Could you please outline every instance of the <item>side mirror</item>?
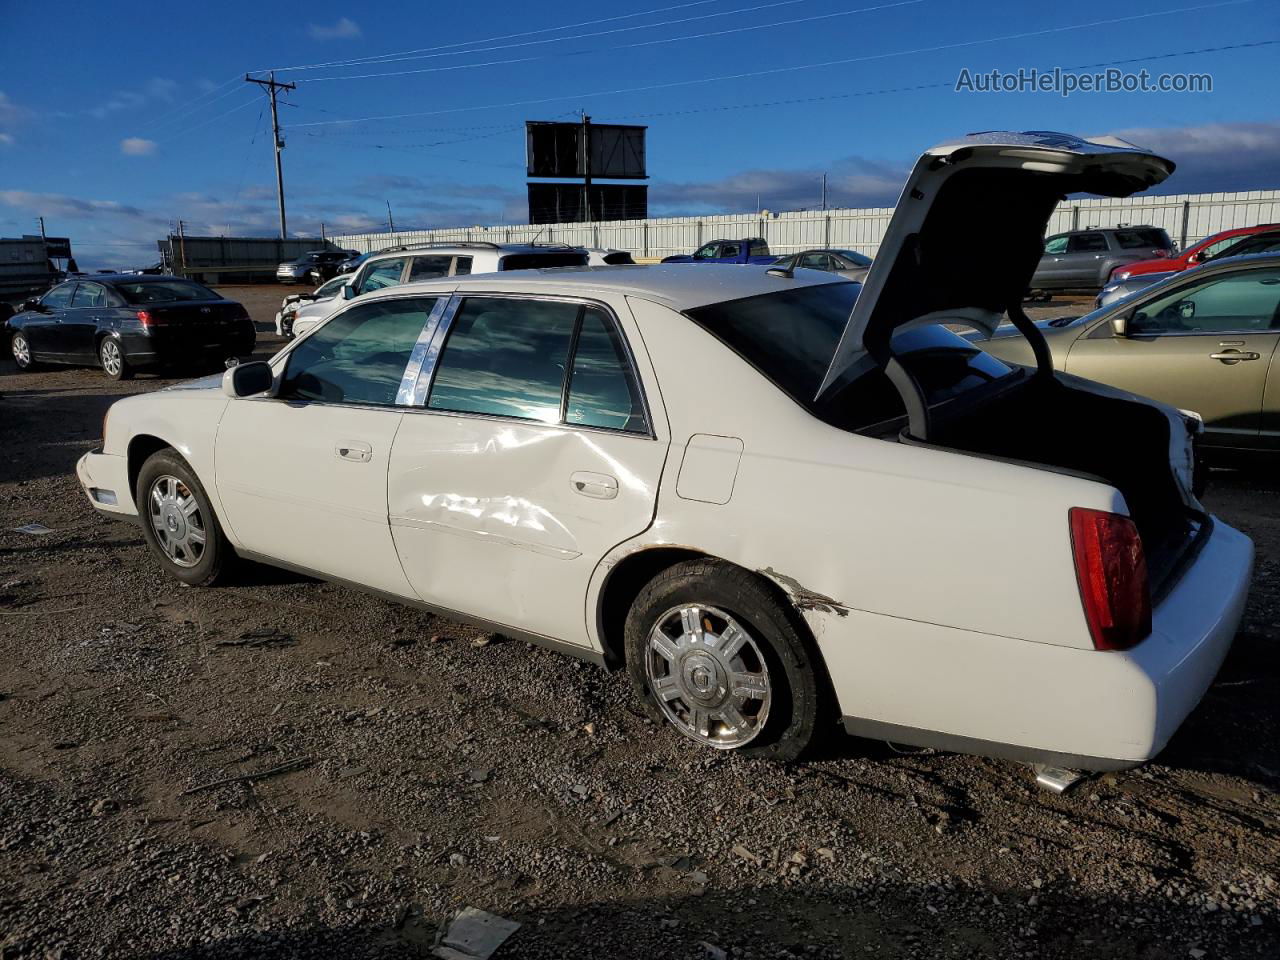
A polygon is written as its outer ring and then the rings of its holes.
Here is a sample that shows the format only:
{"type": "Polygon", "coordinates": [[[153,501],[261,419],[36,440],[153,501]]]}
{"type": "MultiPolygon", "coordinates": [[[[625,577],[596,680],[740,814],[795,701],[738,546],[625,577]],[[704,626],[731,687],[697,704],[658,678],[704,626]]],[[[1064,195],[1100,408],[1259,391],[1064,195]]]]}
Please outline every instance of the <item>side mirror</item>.
{"type": "Polygon", "coordinates": [[[1121,314],[1111,319],[1111,325],[1114,336],[1119,337],[1127,337],[1128,333],[1128,314],[1121,314]]]}
{"type": "Polygon", "coordinates": [[[19,309],[22,312],[32,311],[33,312],[42,312],[42,305],[38,299],[29,299],[24,301],[23,301],[19,309]]]}
{"type": "Polygon", "coordinates": [[[262,361],[237,364],[224,373],[222,381],[222,392],[230,398],[243,398],[264,393],[271,389],[274,379],[274,373],[269,363],[262,361]]]}
{"type": "Polygon", "coordinates": [[[350,300],[357,296],[351,284],[343,284],[341,295],[343,300],[350,300]]]}

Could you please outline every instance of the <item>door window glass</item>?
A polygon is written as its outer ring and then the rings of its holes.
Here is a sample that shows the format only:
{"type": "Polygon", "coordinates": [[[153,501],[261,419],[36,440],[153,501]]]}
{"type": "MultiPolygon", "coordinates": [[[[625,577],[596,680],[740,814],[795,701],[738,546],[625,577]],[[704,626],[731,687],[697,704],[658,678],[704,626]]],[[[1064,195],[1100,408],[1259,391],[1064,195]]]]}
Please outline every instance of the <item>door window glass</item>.
{"type": "Polygon", "coordinates": [[[558,424],[570,343],[581,305],[561,302],[477,297],[466,299],[458,311],[438,363],[428,404],[433,409],[504,416],[558,424]]]}
{"type": "Polygon", "coordinates": [[[630,369],[620,335],[608,318],[598,310],[588,309],[584,314],[575,350],[566,411],[566,423],[641,432],[646,430],[640,393],[630,369]]]}
{"type": "Polygon", "coordinates": [[[1197,259],[1202,260],[1212,257],[1240,241],[1240,237],[1237,235],[1220,240],[1205,246],[1196,254],[1197,259]]]}
{"type": "Polygon", "coordinates": [[[387,406],[394,405],[402,378],[413,348],[435,303],[435,297],[391,300],[357,305],[334,317],[305,339],[290,353],[280,395],[283,399],[387,406]]]}
{"type": "Polygon", "coordinates": [[[419,256],[413,258],[409,277],[409,281],[429,279],[448,276],[452,258],[447,256],[419,256]]]}
{"type": "Polygon", "coordinates": [[[1104,235],[1100,233],[1086,233],[1072,236],[1068,238],[1067,251],[1071,253],[1080,252],[1094,252],[1107,250],[1107,243],[1104,235]]]}
{"type": "Polygon", "coordinates": [[[1248,271],[1219,278],[1167,294],[1137,309],[1129,326],[1134,334],[1189,333],[1261,332],[1275,328],[1280,307],[1280,269],[1248,271]]]}
{"type": "Polygon", "coordinates": [[[722,245],[720,254],[720,258],[735,258],[741,255],[741,245],[737,243],[727,243],[722,245]]]}
{"type": "Polygon", "coordinates": [[[473,257],[467,256],[460,256],[455,258],[455,268],[454,275],[458,276],[471,274],[473,257]]]}
{"type": "Polygon", "coordinates": [[[76,308],[99,307],[106,305],[106,296],[104,288],[97,283],[82,283],[78,287],[71,301],[71,306],[76,308]]]}
{"type": "Polygon", "coordinates": [[[1053,237],[1046,241],[1044,249],[1044,254],[1060,254],[1065,253],[1068,239],[1066,236],[1053,237]]]}
{"type": "Polygon", "coordinates": [[[41,304],[48,307],[61,308],[68,306],[76,286],[74,282],[61,284],[51,290],[41,298],[41,304]]]}
{"type": "Polygon", "coordinates": [[[372,265],[363,280],[357,292],[362,294],[367,292],[392,286],[399,284],[405,262],[403,257],[378,262],[372,265]]]}
{"type": "Polygon", "coordinates": [[[693,254],[694,259],[711,259],[716,257],[718,246],[715,242],[704,245],[693,254]]]}
{"type": "Polygon", "coordinates": [[[1172,241],[1164,230],[1156,228],[1133,228],[1124,230],[1117,230],[1114,235],[1121,248],[1132,249],[1146,246],[1170,251],[1172,247],[1172,241]]]}
{"type": "Polygon", "coordinates": [[[762,240],[751,242],[749,246],[749,256],[769,256],[769,249],[767,243],[762,240]]]}

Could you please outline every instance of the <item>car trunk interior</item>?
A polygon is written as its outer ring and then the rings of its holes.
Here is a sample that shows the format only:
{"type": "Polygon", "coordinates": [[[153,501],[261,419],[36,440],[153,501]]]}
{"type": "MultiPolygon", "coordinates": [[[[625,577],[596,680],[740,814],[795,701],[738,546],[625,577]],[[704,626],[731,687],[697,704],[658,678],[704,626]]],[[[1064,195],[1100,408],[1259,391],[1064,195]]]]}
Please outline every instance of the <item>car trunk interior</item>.
{"type": "MultiPolygon", "coordinates": [[[[1204,517],[1186,504],[1169,459],[1171,422],[1160,410],[1142,403],[1100,395],[1074,387],[1052,376],[1028,375],[1009,388],[989,396],[981,403],[932,419],[927,443],[935,446],[1089,476],[1106,482],[1122,492],[1143,541],[1153,593],[1175,569],[1204,517]]],[[[913,442],[904,430],[901,440],[913,442]]]]}

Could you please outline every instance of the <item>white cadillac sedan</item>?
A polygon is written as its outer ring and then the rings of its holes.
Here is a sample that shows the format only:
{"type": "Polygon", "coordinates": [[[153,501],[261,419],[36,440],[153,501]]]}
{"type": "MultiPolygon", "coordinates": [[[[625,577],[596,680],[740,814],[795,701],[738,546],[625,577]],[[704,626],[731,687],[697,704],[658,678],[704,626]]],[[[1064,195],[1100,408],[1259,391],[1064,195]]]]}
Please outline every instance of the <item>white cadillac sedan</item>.
{"type": "Polygon", "coordinates": [[[270,360],[114,404],[101,449],[79,461],[79,479],[95,509],[138,521],[157,560],[184,583],[213,585],[237,557],[251,558],[385,595],[626,671],[654,716],[702,745],[792,759],[828,724],[855,734],[1080,769],[1124,769],[1157,755],[1203,694],[1228,650],[1245,602],[1253,560],[1250,540],[1204,511],[1191,486],[1196,417],[1053,371],[1045,343],[1019,306],[1057,198],[1080,190],[1122,196],[1165,179],[1173,164],[1129,145],[1038,133],[973,136],[928,150],[912,173],[865,286],[819,272],[751,267],[631,266],[477,275],[401,285],[351,303],[270,360]],[[992,330],[1006,312],[1034,345],[1038,367],[1007,366],[945,329],[946,321],[992,330]],[[988,252],[984,260],[955,256],[964,247],[988,252]]]}

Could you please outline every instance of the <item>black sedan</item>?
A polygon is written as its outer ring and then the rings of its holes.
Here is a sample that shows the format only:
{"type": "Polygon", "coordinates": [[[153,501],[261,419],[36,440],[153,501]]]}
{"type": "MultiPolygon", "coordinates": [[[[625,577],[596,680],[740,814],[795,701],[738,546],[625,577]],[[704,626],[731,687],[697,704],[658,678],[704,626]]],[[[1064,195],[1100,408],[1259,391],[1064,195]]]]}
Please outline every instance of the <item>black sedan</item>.
{"type": "Polygon", "coordinates": [[[13,359],[20,371],[45,363],[99,365],[111,379],[127,379],[137,368],[169,364],[213,366],[252,353],[256,339],[255,327],[244,307],[191,280],[170,276],[114,275],[68,280],[53,287],[37,300],[29,300],[5,323],[13,359]]]}

